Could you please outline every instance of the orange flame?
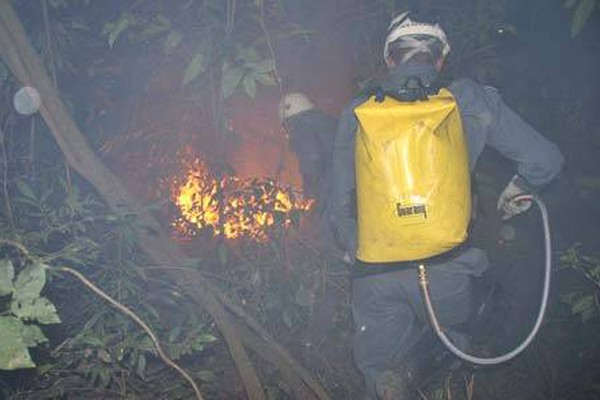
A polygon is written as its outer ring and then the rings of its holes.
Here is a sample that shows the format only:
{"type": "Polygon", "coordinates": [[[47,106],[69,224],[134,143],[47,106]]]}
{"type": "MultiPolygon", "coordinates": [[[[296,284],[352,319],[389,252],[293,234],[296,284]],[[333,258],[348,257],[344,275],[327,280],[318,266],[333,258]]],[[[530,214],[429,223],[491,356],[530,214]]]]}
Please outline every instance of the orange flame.
{"type": "Polygon", "coordinates": [[[314,203],[313,199],[302,200],[296,199],[292,190],[279,187],[274,180],[243,180],[233,175],[225,175],[219,180],[209,171],[202,160],[196,159],[182,182],[175,180],[171,187],[171,196],[181,215],[172,224],[178,232],[188,236],[195,236],[200,230],[211,228],[214,236],[223,236],[229,239],[247,237],[260,242],[268,240],[268,229],[277,226],[286,228],[292,225],[294,213],[308,211],[314,203]]]}

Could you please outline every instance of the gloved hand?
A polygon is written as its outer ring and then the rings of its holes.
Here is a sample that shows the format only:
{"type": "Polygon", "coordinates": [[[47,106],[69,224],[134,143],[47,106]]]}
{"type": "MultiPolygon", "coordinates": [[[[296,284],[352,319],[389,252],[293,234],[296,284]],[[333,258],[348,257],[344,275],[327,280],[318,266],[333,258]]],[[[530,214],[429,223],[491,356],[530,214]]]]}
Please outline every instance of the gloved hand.
{"type": "Polygon", "coordinates": [[[502,214],[502,220],[506,220],[528,210],[531,206],[531,200],[521,200],[515,199],[515,197],[526,194],[530,192],[527,188],[525,183],[522,178],[515,174],[498,198],[497,208],[502,214]]]}

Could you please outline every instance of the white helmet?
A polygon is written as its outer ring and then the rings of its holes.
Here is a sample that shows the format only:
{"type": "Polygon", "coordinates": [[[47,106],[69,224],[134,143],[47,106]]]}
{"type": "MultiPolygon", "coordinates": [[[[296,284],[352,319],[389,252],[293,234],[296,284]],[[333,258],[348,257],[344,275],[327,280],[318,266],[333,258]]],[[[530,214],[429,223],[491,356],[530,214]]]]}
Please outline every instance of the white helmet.
{"type": "Polygon", "coordinates": [[[292,92],[294,93],[289,93],[283,97],[279,104],[279,115],[280,121],[309,110],[314,109],[314,105],[307,96],[301,93],[297,92],[292,92]]]}
{"type": "Polygon", "coordinates": [[[410,37],[419,36],[429,36],[440,41],[442,45],[442,57],[444,57],[450,52],[450,47],[445,33],[438,24],[421,23],[413,21],[408,17],[409,12],[403,12],[392,20],[388,28],[388,33],[385,41],[384,50],[384,58],[389,67],[389,45],[398,39],[406,37],[407,41],[406,47],[413,49],[404,58],[408,59],[417,53],[426,52],[430,52],[429,47],[429,42],[410,37]]]}

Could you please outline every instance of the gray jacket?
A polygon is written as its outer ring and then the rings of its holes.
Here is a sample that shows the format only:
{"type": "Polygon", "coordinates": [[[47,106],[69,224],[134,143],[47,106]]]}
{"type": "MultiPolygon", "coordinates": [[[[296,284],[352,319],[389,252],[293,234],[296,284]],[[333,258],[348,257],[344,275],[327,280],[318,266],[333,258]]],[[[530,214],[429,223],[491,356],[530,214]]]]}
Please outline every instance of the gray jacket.
{"type": "MultiPolygon", "coordinates": [[[[551,181],[562,170],[563,158],[560,150],[521,118],[503,102],[499,93],[495,89],[480,85],[469,79],[462,79],[454,82],[448,87],[458,103],[469,148],[470,167],[472,171],[485,146],[490,146],[517,164],[517,172],[532,187],[539,188],[551,181]]],[[[353,109],[366,100],[367,96],[361,96],[352,101],[342,112],[336,133],[333,151],[330,192],[329,217],[338,238],[350,255],[354,256],[356,252],[355,180],[354,157],[357,122],[353,109]]],[[[431,83],[437,74],[433,66],[404,64],[390,71],[382,86],[386,90],[398,89],[409,76],[419,76],[425,84],[431,83]]]]}

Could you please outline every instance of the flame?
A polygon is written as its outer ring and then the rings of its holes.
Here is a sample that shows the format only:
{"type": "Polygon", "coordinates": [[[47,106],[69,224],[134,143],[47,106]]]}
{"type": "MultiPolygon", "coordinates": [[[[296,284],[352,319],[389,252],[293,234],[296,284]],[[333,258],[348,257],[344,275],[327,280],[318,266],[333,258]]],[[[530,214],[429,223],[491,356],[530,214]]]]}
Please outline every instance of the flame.
{"type": "Polygon", "coordinates": [[[173,180],[171,187],[171,196],[181,215],[172,224],[177,231],[187,236],[196,236],[202,229],[211,228],[214,236],[222,236],[229,239],[247,237],[259,242],[267,241],[269,228],[276,226],[287,228],[292,225],[294,213],[309,211],[314,203],[313,199],[297,199],[292,190],[280,187],[275,180],[262,180],[256,179],[244,180],[232,175],[224,175],[218,178],[210,171],[202,160],[196,158],[183,180],[173,180]]]}

